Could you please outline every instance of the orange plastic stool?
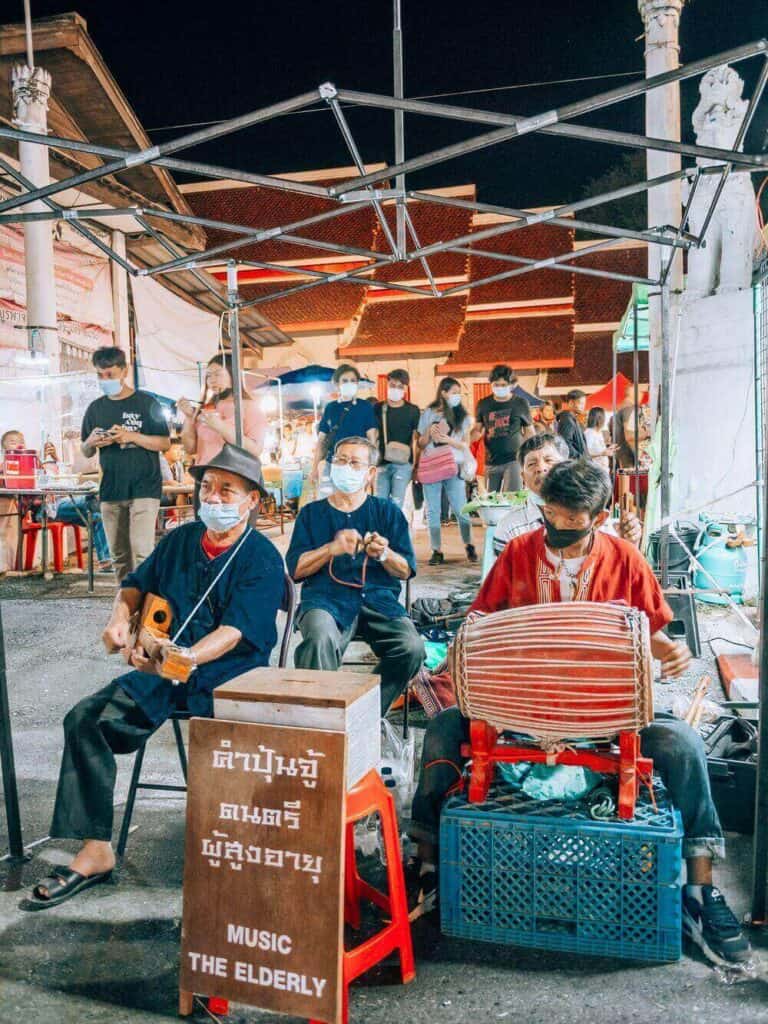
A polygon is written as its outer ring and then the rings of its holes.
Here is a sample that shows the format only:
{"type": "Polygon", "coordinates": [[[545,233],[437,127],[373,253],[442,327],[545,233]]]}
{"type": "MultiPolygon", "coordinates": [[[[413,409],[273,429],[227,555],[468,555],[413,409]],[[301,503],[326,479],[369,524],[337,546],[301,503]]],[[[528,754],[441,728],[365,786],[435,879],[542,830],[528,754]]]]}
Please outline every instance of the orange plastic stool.
{"type": "Polygon", "coordinates": [[[360,903],[364,898],[379,907],[391,919],[380,931],[352,949],[343,951],[343,988],[342,1023],[349,1024],[349,984],[394,951],[399,950],[401,981],[406,984],[415,978],[415,965],[408,914],[397,819],[393,798],[376,771],[372,770],[346,793],[345,814],[344,907],[345,920],[353,929],[360,927],[360,903]],[[387,869],[388,896],[361,879],[357,869],[354,841],[354,823],[373,814],[380,816],[387,869]]]}
{"type": "MultiPolygon", "coordinates": [[[[63,573],[64,561],[63,533],[67,527],[73,530],[75,546],[74,552],[78,568],[82,569],[84,565],[82,546],[82,532],[80,527],[73,523],[63,523],[49,520],[46,524],[52,542],[53,552],[54,572],[63,573]]],[[[37,538],[42,529],[42,524],[36,522],[29,518],[25,518],[22,524],[22,535],[24,539],[23,567],[25,571],[29,571],[33,568],[37,544],[37,538]]],[[[21,551],[17,559],[21,562],[21,551]]]]}

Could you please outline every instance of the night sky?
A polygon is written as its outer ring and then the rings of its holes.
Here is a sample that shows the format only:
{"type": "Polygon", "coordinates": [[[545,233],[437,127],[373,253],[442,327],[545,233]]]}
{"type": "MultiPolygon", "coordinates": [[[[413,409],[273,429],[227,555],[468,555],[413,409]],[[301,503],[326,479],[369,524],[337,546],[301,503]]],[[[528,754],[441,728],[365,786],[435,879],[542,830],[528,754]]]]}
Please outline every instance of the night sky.
{"type": "MultiPolygon", "coordinates": [[[[389,0],[292,0],[254,4],[208,4],[199,12],[186,0],[133,0],[125,3],[83,0],[74,8],[86,18],[91,37],[155,143],[191,129],[169,127],[230,117],[299,94],[329,79],[340,87],[392,94],[391,44],[392,10],[389,0]]],[[[550,86],[531,86],[527,83],[619,73],[643,73],[642,25],[635,0],[552,0],[538,3],[521,0],[473,0],[462,4],[439,0],[402,0],[407,97],[524,84],[523,88],[441,100],[513,113],[531,114],[598,93],[633,80],[631,76],[550,86]]],[[[580,197],[588,182],[614,165],[623,152],[608,146],[536,135],[423,171],[408,180],[414,188],[477,182],[481,200],[519,206],[546,205],[580,197]]],[[[206,160],[260,172],[312,169],[350,163],[329,111],[294,115],[199,148],[194,155],[206,160]]],[[[689,0],[681,19],[682,62],[704,57],[768,34],[765,0],[689,0]]],[[[392,115],[358,108],[346,112],[365,162],[393,160],[392,115]]],[[[477,127],[409,115],[405,120],[408,156],[477,134],[477,127]]],[[[601,112],[591,123],[642,132],[643,100],[634,100],[601,112]]],[[[768,101],[764,101],[748,140],[747,149],[762,149],[768,127],[768,101]]],[[[73,2],[32,0],[33,18],[72,11],[73,2]]],[[[697,98],[697,83],[682,84],[684,139],[697,98]]],[[[749,85],[757,73],[759,57],[738,66],[749,85]]],[[[22,0],[13,0],[16,10],[5,7],[6,20],[23,20],[22,0]]]]}

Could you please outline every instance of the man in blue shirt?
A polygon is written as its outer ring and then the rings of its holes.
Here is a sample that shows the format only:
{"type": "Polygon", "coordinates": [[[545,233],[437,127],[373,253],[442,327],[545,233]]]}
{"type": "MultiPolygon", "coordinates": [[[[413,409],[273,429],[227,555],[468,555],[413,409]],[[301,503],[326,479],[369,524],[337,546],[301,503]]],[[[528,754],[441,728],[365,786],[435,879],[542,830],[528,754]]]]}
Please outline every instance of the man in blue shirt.
{"type": "Polygon", "coordinates": [[[284,594],[284,566],[274,545],[248,525],[248,517],[263,492],[260,461],[242,449],[227,445],[208,465],[192,468],[200,483],[200,520],[177,527],[123,580],[102,638],[108,653],[120,651],[133,668],[75,706],[64,719],[65,744],[50,836],[80,839],[84,843],[69,868],[56,869],[35,887],[31,903],[37,910],[57,904],[108,878],[116,862],[111,842],[116,765],[114,754],[136,752],[176,708],[202,716],[212,715],[212,692],[217,686],[253,668],[267,665],[276,640],[276,619],[284,594]],[[131,620],[150,593],[166,600],[172,609],[172,641],[185,647],[195,666],[186,684],[179,685],[158,675],[158,668],[131,636],[131,620]]]}
{"type": "Polygon", "coordinates": [[[349,437],[363,437],[376,446],[378,434],[374,408],[371,403],[358,397],[360,374],[354,366],[342,363],[333,373],[333,382],[338,388],[340,399],[328,402],[318,426],[318,436],[311,476],[317,481],[320,496],[327,496],[331,489],[329,478],[330,457],[339,441],[349,437]]]}
{"type": "Polygon", "coordinates": [[[401,583],[415,575],[416,562],[406,520],[401,510],[391,501],[371,496],[367,493],[374,479],[377,450],[365,437],[349,437],[336,444],[329,473],[333,491],[328,498],[305,505],[296,522],[286,560],[290,576],[303,584],[298,619],[302,638],[294,657],[296,667],[334,671],[340,667],[345,649],[357,633],[371,646],[379,661],[378,672],[381,677],[381,706],[383,715],[421,667],[424,656],[423,642],[399,600],[401,583]]]}

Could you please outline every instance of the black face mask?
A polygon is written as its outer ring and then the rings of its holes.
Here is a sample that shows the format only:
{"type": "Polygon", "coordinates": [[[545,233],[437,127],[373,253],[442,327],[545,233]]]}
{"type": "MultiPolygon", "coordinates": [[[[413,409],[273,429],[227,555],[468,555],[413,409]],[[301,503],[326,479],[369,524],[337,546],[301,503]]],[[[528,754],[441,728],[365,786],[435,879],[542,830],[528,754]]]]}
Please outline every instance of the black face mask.
{"type": "Polygon", "coordinates": [[[547,544],[553,549],[558,550],[567,548],[588,536],[593,530],[595,524],[590,524],[587,528],[579,530],[562,530],[558,529],[545,517],[543,516],[546,533],[547,544]]]}

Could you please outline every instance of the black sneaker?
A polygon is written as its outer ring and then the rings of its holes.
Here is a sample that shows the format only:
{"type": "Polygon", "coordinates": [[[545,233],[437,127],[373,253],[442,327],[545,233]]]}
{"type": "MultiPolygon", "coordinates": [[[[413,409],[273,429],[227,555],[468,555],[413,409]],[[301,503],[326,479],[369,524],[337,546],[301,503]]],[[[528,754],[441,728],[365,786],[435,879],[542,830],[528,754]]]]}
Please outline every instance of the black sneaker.
{"type": "Polygon", "coordinates": [[[691,894],[691,885],[683,888],[683,931],[703,952],[711,962],[725,966],[749,960],[752,954],[750,943],[742,931],[737,919],[727,904],[723,895],[718,888],[705,884],[702,888],[702,902],[691,894]]]}
{"type": "Polygon", "coordinates": [[[433,551],[427,565],[434,566],[440,565],[444,563],[444,556],[442,552],[438,550],[433,550],[433,551]]]}
{"type": "Polygon", "coordinates": [[[475,546],[469,543],[466,547],[466,553],[468,561],[472,564],[476,564],[478,561],[478,555],[475,546]]]}

